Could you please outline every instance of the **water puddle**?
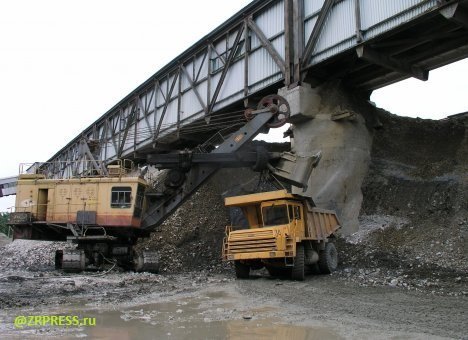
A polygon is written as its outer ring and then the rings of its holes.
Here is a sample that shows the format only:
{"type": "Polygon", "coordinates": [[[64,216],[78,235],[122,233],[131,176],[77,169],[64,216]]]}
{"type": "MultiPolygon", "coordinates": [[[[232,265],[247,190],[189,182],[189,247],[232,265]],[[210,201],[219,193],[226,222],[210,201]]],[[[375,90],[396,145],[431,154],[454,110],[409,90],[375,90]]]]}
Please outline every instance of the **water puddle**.
{"type": "MultiPolygon", "coordinates": [[[[124,340],[139,339],[277,339],[299,340],[314,339],[342,339],[335,332],[323,327],[302,327],[282,323],[278,316],[278,308],[266,305],[244,308],[242,304],[236,303],[236,298],[222,291],[216,291],[194,296],[180,297],[175,300],[115,309],[96,309],[83,306],[68,310],[48,310],[41,313],[52,315],[74,315],[96,319],[96,325],[83,327],[46,327],[42,328],[26,327],[20,330],[13,328],[13,320],[0,320],[0,338],[49,338],[74,339],[78,338],[124,340]]],[[[37,315],[37,310],[30,314],[37,315]]]]}

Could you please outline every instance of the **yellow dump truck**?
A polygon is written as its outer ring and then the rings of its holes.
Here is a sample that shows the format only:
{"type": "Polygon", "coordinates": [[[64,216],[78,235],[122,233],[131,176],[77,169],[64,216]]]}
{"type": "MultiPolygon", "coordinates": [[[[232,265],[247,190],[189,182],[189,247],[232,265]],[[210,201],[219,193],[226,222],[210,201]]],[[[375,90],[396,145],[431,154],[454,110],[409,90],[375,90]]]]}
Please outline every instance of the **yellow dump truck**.
{"type": "Polygon", "coordinates": [[[226,235],[223,245],[223,260],[234,261],[237,278],[248,278],[251,269],[259,269],[266,267],[271,276],[281,276],[288,275],[295,280],[304,280],[306,272],[310,270],[318,270],[322,273],[327,274],[335,270],[338,263],[337,251],[333,241],[335,233],[340,227],[339,219],[334,211],[317,208],[311,199],[291,194],[284,190],[280,190],[225,198],[226,207],[237,207],[241,209],[248,223],[248,229],[241,229],[231,226],[226,227],[226,235]]]}

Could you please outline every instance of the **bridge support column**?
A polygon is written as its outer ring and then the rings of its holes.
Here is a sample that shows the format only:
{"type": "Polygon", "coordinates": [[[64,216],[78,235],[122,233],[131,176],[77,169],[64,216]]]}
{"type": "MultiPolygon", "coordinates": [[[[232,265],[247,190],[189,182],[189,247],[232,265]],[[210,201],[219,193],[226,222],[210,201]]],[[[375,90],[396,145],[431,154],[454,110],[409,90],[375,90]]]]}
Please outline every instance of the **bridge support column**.
{"type": "Polygon", "coordinates": [[[293,132],[292,149],[300,155],[312,155],[321,150],[322,158],[317,168],[313,171],[308,183],[308,188],[305,193],[299,188],[293,188],[293,193],[311,196],[319,207],[337,210],[343,227],[342,234],[349,234],[359,229],[358,218],[362,201],[361,186],[368,169],[372,140],[371,134],[366,125],[366,118],[376,109],[364,98],[359,98],[336,82],[331,82],[314,89],[307,85],[289,90],[283,89],[278,92],[288,99],[293,114],[291,119],[293,132]]]}
{"type": "Polygon", "coordinates": [[[319,93],[316,89],[312,89],[310,85],[304,82],[301,86],[297,86],[289,90],[287,87],[279,89],[278,94],[283,97],[287,100],[290,106],[291,115],[290,118],[290,122],[295,123],[309,120],[315,117],[319,112],[321,101],[321,97],[319,93]]]}

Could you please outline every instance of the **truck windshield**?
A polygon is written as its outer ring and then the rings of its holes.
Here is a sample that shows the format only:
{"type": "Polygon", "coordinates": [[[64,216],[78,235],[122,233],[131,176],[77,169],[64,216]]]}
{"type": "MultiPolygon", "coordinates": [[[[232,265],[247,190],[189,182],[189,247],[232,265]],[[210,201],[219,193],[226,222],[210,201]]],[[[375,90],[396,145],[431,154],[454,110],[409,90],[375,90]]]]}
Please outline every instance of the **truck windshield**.
{"type": "Polygon", "coordinates": [[[275,205],[277,206],[272,206],[264,207],[262,210],[264,226],[272,226],[284,224],[289,224],[288,213],[286,205],[275,205]]]}

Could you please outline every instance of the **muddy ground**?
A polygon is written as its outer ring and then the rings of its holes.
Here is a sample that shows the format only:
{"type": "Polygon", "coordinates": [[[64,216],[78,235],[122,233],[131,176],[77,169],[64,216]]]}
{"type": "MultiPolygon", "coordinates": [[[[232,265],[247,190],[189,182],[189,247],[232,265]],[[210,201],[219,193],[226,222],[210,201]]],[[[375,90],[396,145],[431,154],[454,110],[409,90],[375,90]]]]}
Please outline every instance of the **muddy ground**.
{"type": "Polygon", "coordinates": [[[379,124],[374,124],[371,163],[362,187],[364,199],[359,219],[360,229],[356,234],[338,236],[337,243],[340,259],[338,270],[331,275],[310,275],[303,283],[270,278],[265,271],[259,271],[249,280],[235,280],[231,265],[220,260],[224,226],[231,221],[242,223],[239,212],[224,209],[222,197],[261,189],[266,191],[269,187],[248,169],[224,170],[218,173],[189,200],[150,237],[139,244],[140,248],[157,249],[161,252],[161,274],[125,273],[115,269],[107,273],[64,274],[53,269],[53,251],[64,244],[16,241],[0,248],[0,337],[11,338],[54,336],[127,339],[134,338],[257,338],[326,339],[355,338],[411,338],[415,339],[438,338],[468,339],[468,261],[467,257],[468,223],[468,136],[466,122],[457,120],[437,121],[403,118],[378,110],[379,124]],[[102,321],[96,328],[32,328],[17,330],[13,325],[14,315],[76,313],[95,316],[102,321]]]}
{"type": "MultiPolygon", "coordinates": [[[[144,327],[152,323],[156,326],[169,321],[164,327],[174,334],[182,323],[188,328],[193,328],[191,334],[193,338],[231,338],[229,333],[219,337],[205,334],[203,329],[209,327],[211,322],[241,323],[246,335],[258,338],[254,328],[257,323],[274,322],[275,327],[300,326],[306,330],[317,328],[322,332],[326,332],[326,338],[367,338],[371,339],[404,338],[422,339],[431,338],[464,338],[468,334],[467,317],[467,297],[441,296],[389,286],[381,287],[363,287],[354,282],[349,282],[339,273],[328,276],[310,276],[303,282],[273,279],[263,272],[255,275],[249,280],[236,280],[232,274],[211,274],[207,272],[159,275],[153,274],[110,273],[104,276],[74,275],[65,277],[49,272],[14,272],[13,276],[2,277],[1,287],[2,303],[0,334],[7,338],[30,336],[57,336],[82,337],[99,331],[88,328],[32,327],[18,330],[13,327],[13,316],[24,315],[71,315],[96,316],[100,328],[112,328],[112,324],[104,324],[108,312],[116,313],[119,327],[127,327],[132,332],[128,338],[144,338],[135,336],[134,324],[126,322],[136,319],[144,327]],[[189,311],[181,301],[191,302],[203,300],[205,305],[191,306],[189,311]],[[178,304],[174,310],[165,311],[162,302],[178,304]],[[186,319],[182,319],[189,313],[194,314],[186,319]]],[[[313,333],[304,332],[292,333],[292,339],[319,339],[313,333]]],[[[238,329],[233,331],[232,338],[239,338],[238,329]]],[[[172,338],[165,333],[161,338],[172,338]]]]}

